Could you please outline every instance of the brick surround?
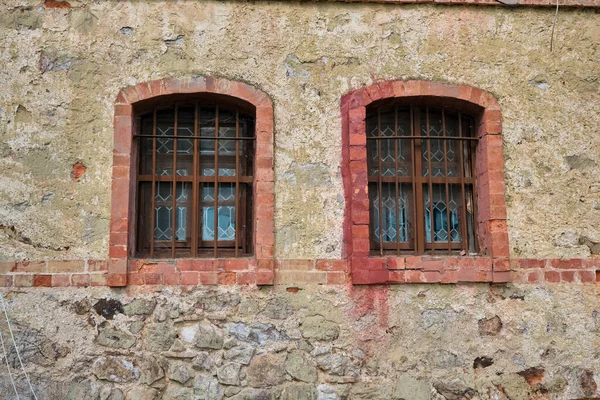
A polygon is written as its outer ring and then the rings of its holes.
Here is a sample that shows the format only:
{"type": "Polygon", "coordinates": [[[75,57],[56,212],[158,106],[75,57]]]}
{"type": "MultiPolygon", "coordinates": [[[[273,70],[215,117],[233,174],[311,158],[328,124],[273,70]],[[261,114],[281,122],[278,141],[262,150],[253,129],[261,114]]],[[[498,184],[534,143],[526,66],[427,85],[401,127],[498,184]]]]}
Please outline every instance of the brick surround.
{"type": "Polygon", "coordinates": [[[492,95],[474,87],[424,81],[410,80],[406,81],[384,81],[348,93],[341,98],[342,132],[342,170],[346,203],[344,231],[345,256],[349,261],[352,272],[352,282],[356,284],[389,283],[405,282],[407,275],[390,266],[395,264],[386,258],[370,256],[369,227],[369,208],[366,148],[366,107],[379,99],[400,98],[433,98],[475,106],[479,113],[476,123],[479,127],[476,133],[479,139],[476,155],[477,215],[477,233],[481,257],[406,257],[412,263],[421,263],[433,269],[409,274],[410,281],[417,280],[423,282],[453,282],[465,280],[475,282],[508,282],[511,274],[503,266],[507,264],[509,255],[502,152],[502,119],[499,104],[492,95]],[[449,272],[442,273],[443,268],[449,272]]]}
{"type": "Polygon", "coordinates": [[[226,275],[213,272],[215,282],[250,281],[257,284],[272,284],[274,280],[273,268],[274,236],[273,112],[272,102],[265,93],[244,83],[209,77],[189,78],[168,78],[142,83],[126,88],[119,93],[115,101],[113,168],[108,274],[105,280],[109,286],[126,286],[129,279],[134,283],[140,283],[139,271],[131,269],[129,260],[133,258],[134,233],[129,223],[135,220],[135,171],[131,167],[135,154],[132,138],[134,126],[134,107],[136,103],[157,97],[178,94],[189,94],[210,93],[234,97],[253,105],[256,110],[256,146],[254,180],[254,217],[255,257],[251,259],[178,260],[172,264],[163,261],[148,265],[155,265],[159,272],[143,269],[143,283],[180,284],[182,280],[193,282],[196,278],[202,283],[213,283],[212,275],[194,275],[195,270],[185,270],[185,268],[198,268],[206,262],[224,266],[226,275]],[[176,266],[184,267],[176,272],[176,266]]]}

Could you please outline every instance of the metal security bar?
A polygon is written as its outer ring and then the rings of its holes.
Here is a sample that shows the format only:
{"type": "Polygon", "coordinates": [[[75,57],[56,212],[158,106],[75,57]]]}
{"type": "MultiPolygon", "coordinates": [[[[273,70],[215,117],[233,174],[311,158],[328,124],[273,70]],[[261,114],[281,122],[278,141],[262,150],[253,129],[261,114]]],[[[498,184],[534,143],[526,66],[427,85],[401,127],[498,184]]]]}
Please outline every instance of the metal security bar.
{"type": "Polygon", "coordinates": [[[473,254],[478,250],[475,235],[475,153],[477,139],[474,135],[474,118],[448,108],[412,107],[386,104],[367,108],[367,155],[370,207],[370,239],[372,251],[380,255],[391,254],[457,253],[462,251],[473,254]]]}
{"type": "Polygon", "coordinates": [[[199,102],[178,103],[168,107],[157,107],[137,118],[137,131],[134,136],[137,141],[138,155],[137,182],[136,243],[137,255],[141,257],[160,258],[245,256],[252,252],[252,192],[255,138],[254,131],[254,114],[231,104],[199,102]]]}

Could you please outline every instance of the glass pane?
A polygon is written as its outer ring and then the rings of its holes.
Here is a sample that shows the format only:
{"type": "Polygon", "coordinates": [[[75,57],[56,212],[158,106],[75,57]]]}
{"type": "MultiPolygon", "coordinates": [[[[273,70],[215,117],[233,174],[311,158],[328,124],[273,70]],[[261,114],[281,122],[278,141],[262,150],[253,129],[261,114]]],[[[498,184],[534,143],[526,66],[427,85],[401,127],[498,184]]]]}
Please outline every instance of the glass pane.
{"type": "Polygon", "coordinates": [[[380,230],[383,242],[409,242],[409,204],[412,197],[412,188],[408,185],[402,184],[398,186],[398,196],[396,193],[396,188],[394,183],[384,183],[382,186],[381,206],[383,210],[380,217],[380,203],[377,183],[369,186],[369,193],[372,193],[371,200],[373,237],[376,242],[380,242],[380,230]],[[380,229],[380,219],[382,224],[380,229]]]}
{"type": "Polygon", "coordinates": [[[448,242],[448,235],[450,235],[450,241],[456,243],[461,242],[459,220],[459,205],[461,201],[459,185],[449,185],[449,199],[447,203],[446,198],[446,189],[444,184],[432,184],[433,197],[431,204],[428,184],[423,186],[423,193],[426,239],[429,244],[432,240],[432,233],[434,242],[448,242]],[[448,222],[448,213],[450,219],[448,222]]]}
{"type": "MultiPolygon", "coordinates": [[[[218,240],[221,241],[225,240],[227,241],[231,241],[235,240],[235,223],[236,219],[235,206],[218,206],[218,240]]],[[[214,207],[210,206],[208,207],[203,207],[203,220],[202,239],[205,241],[214,241],[214,207]]]]}
{"type": "MultiPolygon", "coordinates": [[[[155,219],[154,240],[159,241],[168,241],[172,240],[173,231],[172,184],[171,182],[156,182],[155,205],[155,219]]],[[[180,182],[176,184],[176,204],[175,217],[176,221],[175,230],[175,239],[182,241],[187,240],[187,204],[190,197],[191,199],[191,184],[186,182],[180,182]]]]}

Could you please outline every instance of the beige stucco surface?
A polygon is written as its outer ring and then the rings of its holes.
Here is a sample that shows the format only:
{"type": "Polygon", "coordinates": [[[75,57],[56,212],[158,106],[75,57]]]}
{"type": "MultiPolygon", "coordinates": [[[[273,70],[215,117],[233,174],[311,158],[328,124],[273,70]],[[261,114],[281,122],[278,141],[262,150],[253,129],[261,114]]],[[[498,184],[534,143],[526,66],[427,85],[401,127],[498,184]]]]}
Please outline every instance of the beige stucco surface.
{"type": "Polygon", "coordinates": [[[45,9],[38,0],[0,0],[0,260],[52,258],[106,258],[108,254],[113,111],[116,94],[127,86],[163,77],[218,76],[245,82],[266,92],[273,99],[275,114],[276,256],[282,258],[337,258],[341,257],[344,201],[340,170],[341,150],[340,96],[346,92],[381,80],[413,78],[466,84],[486,90],[497,96],[503,112],[506,189],[511,255],[522,257],[587,257],[600,238],[600,112],[600,16],[592,10],[566,9],[559,12],[555,30],[554,49],[550,51],[553,10],[525,8],[351,4],[336,3],[246,2],[71,1],[71,9],[45,9]],[[88,168],[79,180],[72,179],[72,166],[79,161],[88,168]]]}

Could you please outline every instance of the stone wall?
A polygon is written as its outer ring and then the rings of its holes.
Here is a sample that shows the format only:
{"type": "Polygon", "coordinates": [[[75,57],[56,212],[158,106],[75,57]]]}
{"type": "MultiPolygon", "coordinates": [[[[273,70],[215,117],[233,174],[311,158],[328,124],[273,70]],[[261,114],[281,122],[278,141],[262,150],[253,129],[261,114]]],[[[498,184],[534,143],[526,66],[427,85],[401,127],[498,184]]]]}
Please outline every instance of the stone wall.
{"type": "MultiPolygon", "coordinates": [[[[197,288],[187,291],[171,287],[153,290],[141,287],[124,290],[96,289],[27,289],[6,293],[7,308],[26,369],[39,399],[137,399],[236,399],[334,400],[338,399],[423,400],[482,399],[511,400],[542,399],[580,399],[597,397],[599,319],[596,288],[566,285],[518,286],[465,285],[459,286],[409,286],[354,288],[287,285],[271,289],[243,289],[239,287],[197,288]]],[[[8,359],[22,400],[31,398],[14,352],[10,351],[8,359]]],[[[3,362],[0,387],[3,399],[15,399],[3,362]]],[[[0,320],[0,332],[5,340],[9,337],[4,320],[0,320]]]]}

